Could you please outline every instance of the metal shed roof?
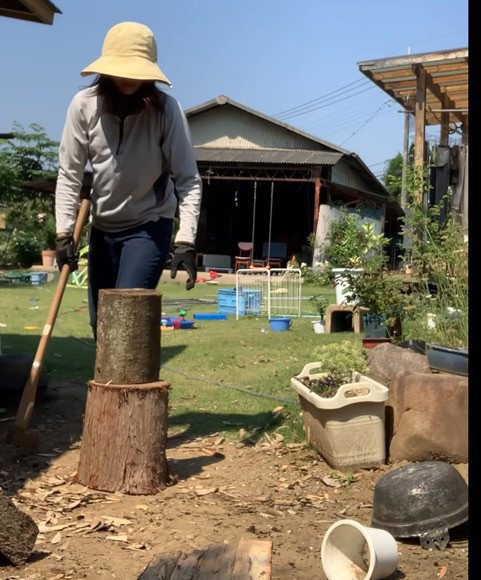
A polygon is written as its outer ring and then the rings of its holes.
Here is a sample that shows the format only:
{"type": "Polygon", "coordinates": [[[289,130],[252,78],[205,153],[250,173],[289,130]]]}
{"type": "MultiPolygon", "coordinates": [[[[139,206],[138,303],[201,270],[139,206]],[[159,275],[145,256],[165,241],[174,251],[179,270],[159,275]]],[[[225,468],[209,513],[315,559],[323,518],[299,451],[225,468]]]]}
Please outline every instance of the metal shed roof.
{"type": "Polygon", "coordinates": [[[52,24],[56,13],[61,14],[61,11],[49,0],[0,0],[0,16],[8,17],[35,22],[47,24],[52,24]]]}
{"type": "Polygon", "coordinates": [[[229,149],[198,147],[194,147],[197,162],[211,162],[224,163],[228,162],[241,163],[267,163],[297,165],[335,165],[343,155],[342,153],[316,150],[294,150],[272,149],[268,150],[264,149],[259,150],[249,149],[229,149]]]}
{"type": "Polygon", "coordinates": [[[405,109],[415,113],[416,89],[416,81],[420,68],[424,69],[426,76],[426,124],[433,125],[441,125],[440,110],[450,110],[451,117],[460,122],[464,122],[468,107],[468,48],[455,49],[362,61],[357,63],[360,71],[399,103],[405,109]]]}

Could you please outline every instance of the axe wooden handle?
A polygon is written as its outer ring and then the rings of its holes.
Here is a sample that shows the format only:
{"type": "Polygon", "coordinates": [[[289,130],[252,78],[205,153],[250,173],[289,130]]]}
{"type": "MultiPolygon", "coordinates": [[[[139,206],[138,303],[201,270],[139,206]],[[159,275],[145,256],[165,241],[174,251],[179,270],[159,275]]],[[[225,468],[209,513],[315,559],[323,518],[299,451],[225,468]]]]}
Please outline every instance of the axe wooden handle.
{"type": "MultiPolygon", "coordinates": [[[[64,264],[60,272],[56,288],[43,330],[37,349],[31,369],[29,377],[24,387],[21,400],[18,408],[14,424],[15,438],[27,429],[34,407],[37,389],[44,361],[46,350],[59,309],[68,279],[70,272],[69,264],[64,264]]],[[[78,212],[73,235],[74,245],[75,249],[77,248],[83,228],[88,219],[90,210],[90,199],[83,199],[78,212]]]]}

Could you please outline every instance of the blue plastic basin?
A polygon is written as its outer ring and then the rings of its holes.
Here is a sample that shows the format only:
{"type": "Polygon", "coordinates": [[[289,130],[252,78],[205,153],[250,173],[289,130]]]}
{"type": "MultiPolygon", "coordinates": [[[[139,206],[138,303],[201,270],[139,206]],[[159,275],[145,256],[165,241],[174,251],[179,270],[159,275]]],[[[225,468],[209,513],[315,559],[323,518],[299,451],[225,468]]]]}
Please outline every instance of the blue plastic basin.
{"type": "Polygon", "coordinates": [[[269,319],[270,326],[272,331],[287,331],[290,327],[292,323],[292,322],[291,318],[287,317],[275,317],[269,319]]]}

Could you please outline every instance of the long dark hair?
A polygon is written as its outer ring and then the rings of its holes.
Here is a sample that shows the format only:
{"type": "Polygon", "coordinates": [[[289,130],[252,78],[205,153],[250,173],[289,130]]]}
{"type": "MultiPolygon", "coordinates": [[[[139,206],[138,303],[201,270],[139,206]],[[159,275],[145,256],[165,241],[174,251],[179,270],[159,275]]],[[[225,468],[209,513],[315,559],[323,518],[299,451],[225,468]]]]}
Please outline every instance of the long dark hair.
{"type": "Polygon", "coordinates": [[[131,95],[123,95],[116,87],[112,78],[104,75],[98,75],[90,86],[96,88],[96,94],[102,96],[102,112],[116,115],[122,118],[130,114],[139,113],[148,107],[160,112],[163,112],[164,106],[163,92],[157,88],[154,81],[144,81],[137,91],[131,95]]]}

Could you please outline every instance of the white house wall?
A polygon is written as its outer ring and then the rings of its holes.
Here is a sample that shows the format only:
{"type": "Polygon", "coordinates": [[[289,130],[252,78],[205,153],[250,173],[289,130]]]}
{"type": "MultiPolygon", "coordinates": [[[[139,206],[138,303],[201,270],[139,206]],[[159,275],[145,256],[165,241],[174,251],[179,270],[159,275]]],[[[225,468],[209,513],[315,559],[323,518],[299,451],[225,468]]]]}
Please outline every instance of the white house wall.
{"type": "Polygon", "coordinates": [[[189,118],[189,124],[194,146],[214,148],[252,149],[292,149],[323,150],[322,145],[295,133],[241,110],[228,105],[205,111],[201,114],[194,115],[189,118]]]}

